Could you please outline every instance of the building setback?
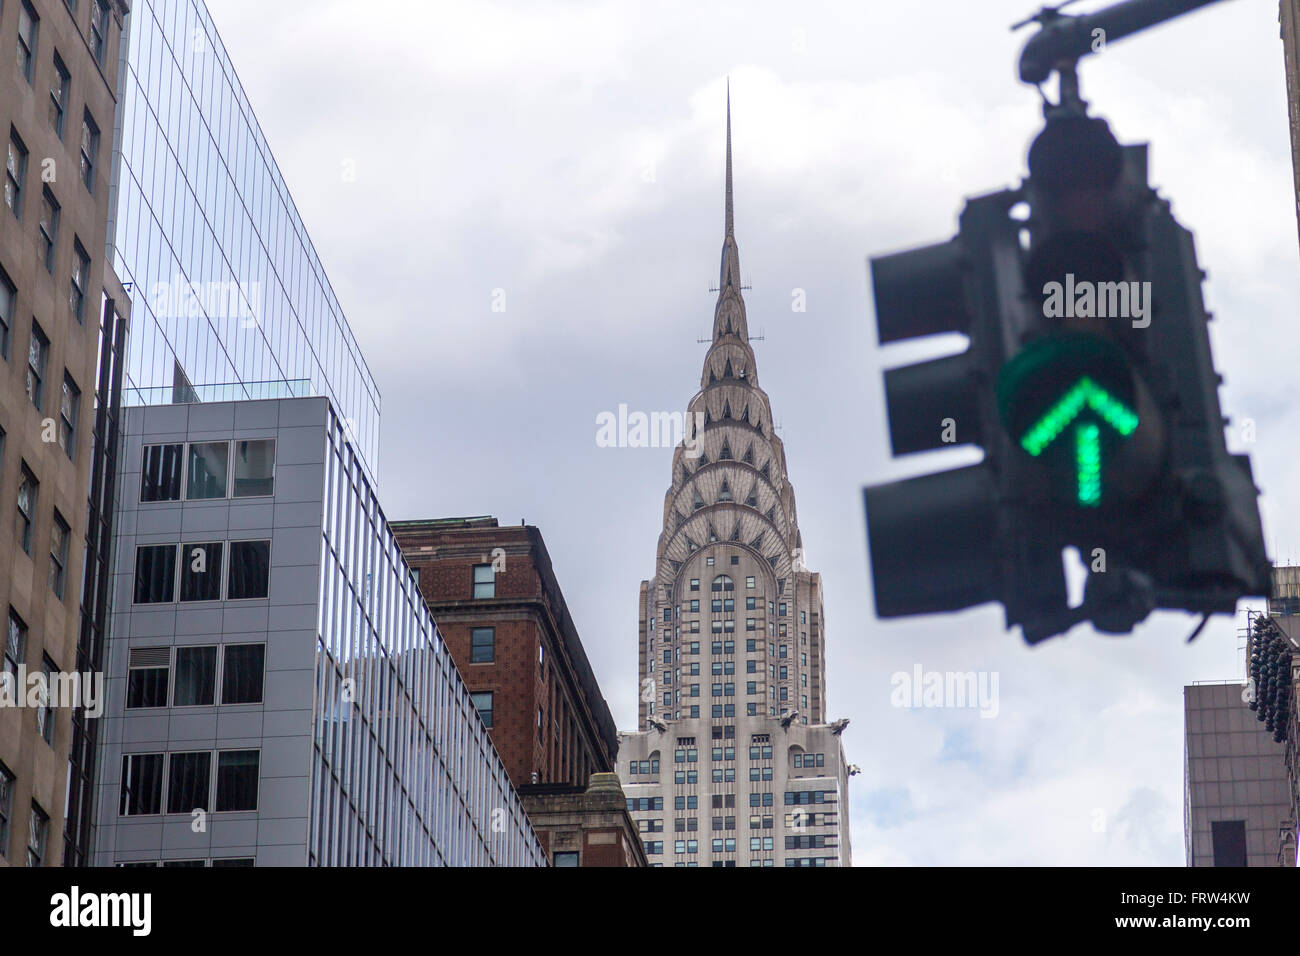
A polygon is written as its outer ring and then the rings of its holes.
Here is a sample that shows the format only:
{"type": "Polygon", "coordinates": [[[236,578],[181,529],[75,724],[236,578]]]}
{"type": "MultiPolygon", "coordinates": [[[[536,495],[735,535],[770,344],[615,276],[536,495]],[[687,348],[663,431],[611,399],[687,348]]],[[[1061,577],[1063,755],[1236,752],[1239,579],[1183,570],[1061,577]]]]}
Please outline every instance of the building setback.
{"type": "Polygon", "coordinates": [[[712,337],[697,392],[688,405],[685,439],[674,451],[654,577],[641,583],[639,607],[639,733],[620,735],[619,770],[653,865],[848,865],[847,781],[849,775],[839,737],[847,721],[826,726],[826,653],[821,576],[806,567],[782,439],[775,432],[769,399],[761,387],[749,338],[734,229],[730,113],[728,100],[723,249],[712,337]]]}
{"type": "Polygon", "coordinates": [[[116,593],[111,634],[95,861],[99,865],[400,865],[546,865],[546,857],[383,515],[358,455],[326,397],[130,408],[125,417],[116,593]]]}
{"type": "Polygon", "coordinates": [[[1249,613],[1246,647],[1246,683],[1222,682],[1185,687],[1185,837],[1187,866],[1295,866],[1297,862],[1297,813],[1300,808],[1300,776],[1297,772],[1297,705],[1300,701],[1300,644],[1295,637],[1300,626],[1300,567],[1274,567],[1267,610],[1265,614],[1249,613]]]}
{"type": "Polygon", "coordinates": [[[93,723],[67,694],[47,694],[47,676],[95,672],[104,619],[103,571],[108,549],[105,494],[110,496],[117,394],[113,387],[124,345],[129,304],[105,256],[112,128],[116,99],[116,60],[126,2],[100,0],[71,5],[60,0],[11,0],[0,7],[0,33],[6,52],[0,71],[0,127],[5,137],[5,184],[0,226],[0,495],[17,514],[0,523],[0,614],[4,614],[4,705],[0,707],[0,865],[45,866],[79,862],[88,824],[88,783],[94,746],[93,723]]]}
{"type": "Polygon", "coordinates": [[[527,525],[500,527],[494,517],[477,517],[393,522],[394,533],[407,562],[417,573],[421,590],[531,818],[549,852],[558,854],[556,865],[646,865],[633,822],[627,813],[614,771],[618,747],[617,729],[586,655],[539,529],[527,525]]]}

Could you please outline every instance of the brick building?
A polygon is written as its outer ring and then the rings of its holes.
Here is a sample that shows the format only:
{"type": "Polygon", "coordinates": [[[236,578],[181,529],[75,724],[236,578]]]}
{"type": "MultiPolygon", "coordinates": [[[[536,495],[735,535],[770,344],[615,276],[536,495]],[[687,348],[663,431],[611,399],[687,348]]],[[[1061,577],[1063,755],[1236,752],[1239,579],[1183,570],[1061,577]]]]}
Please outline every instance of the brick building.
{"type": "Polygon", "coordinates": [[[599,688],[566,605],[540,531],[533,526],[499,527],[494,517],[393,522],[393,529],[407,562],[418,572],[421,590],[459,667],[516,787],[532,783],[565,783],[585,786],[592,773],[613,771],[618,747],[616,726],[599,688]]]}
{"type": "Polygon", "coordinates": [[[618,746],[617,729],[584,651],[538,528],[526,525],[501,527],[492,516],[393,522],[393,532],[407,562],[416,571],[421,590],[532,821],[549,853],[561,853],[554,865],[645,866],[645,855],[615,777],[611,788],[618,746]]]}
{"type": "Polygon", "coordinates": [[[625,806],[625,798],[616,773],[592,774],[590,786],[585,789],[579,785],[547,784],[526,785],[519,788],[529,819],[555,867],[643,867],[648,865],[645,850],[634,823],[625,806]]]}

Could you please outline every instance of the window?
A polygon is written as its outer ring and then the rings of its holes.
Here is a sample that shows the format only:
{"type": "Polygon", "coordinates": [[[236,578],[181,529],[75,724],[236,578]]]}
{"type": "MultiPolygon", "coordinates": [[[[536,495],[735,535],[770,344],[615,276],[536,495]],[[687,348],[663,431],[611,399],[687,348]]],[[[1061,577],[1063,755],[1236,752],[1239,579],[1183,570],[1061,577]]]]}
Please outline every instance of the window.
{"type": "Polygon", "coordinates": [[[94,189],[95,171],[100,134],[99,129],[89,112],[85,111],[83,115],[82,135],[80,152],[81,168],[81,178],[87,189],[93,193],[94,189]]]}
{"type": "Polygon", "coordinates": [[[575,868],[579,867],[579,853],[576,851],[561,851],[554,854],[553,867],[571,867],[575,868]]]}
{"type": "Polygon", "coordinates": [[[258,781],[261,754],[256,750],[218,751],[215,812],[253,811],[257,809],[258,781]]]}
{"type": "Polygon", "coordinates": [[[182,546],[182,556],[180,600],[186,602],[220,600],[223,543],[219,542],[187,543],[182,546]]]}
{"type": "Polygon", "coordinates": [[[75,440],[78,421],[81,392],[69,375],[65,371],[60,401],[60,424],[59,441],[69,460],[75,460],[75,440]]]}
{"type": "Polygon", "coordinates": [[[86,293],[89,280],[90,259],[79,239],[74,239],[74,261],[70,279],[69,294],[69,307],[77,321],[84,324],[86,293]]]}
{"type": "Polygon", "coordinates": [[[746,589],[754,589],[756,586],[756,580],[754,576],[746,576],[746,589]]]}
{"type": "Polygon", "coordinates": [[[34,800],[31,805],[31,814],[29,822],[29,837],[27,859],[27,867],[39,867],[44,865],[48,832],[49,817],[34,800]]]}
{"type": "MultiPolygon", "coordinates": [[[[472,598],[495,598],[495,573],[491,564],[479,564],[473,566],[473,581],[472,598]]],[[[667,621],[667,608],[665,613],[667,621]]]]}
{"type": "Polygon", "coordinates": [[[261,703],[263,699],[264,679],[265,643],[229,645],[224,646],[221,704],[233,704],[261,703]]]}
{"type": "Polygon", "coordinates": [[[230,541],[229,574],[226,600],[237,600],[265,598],[269,595],[269,560],[270,540],[254,541],[230,541]]]}
{"type": "Polygon", "coordinates": [[[217,646],[212,646],[176,647],[176,673],[173,706],[209,706],[214,704],[217,660],[217,646]]]}
{"type": "Polygon", "coordinates": [[[10,606],[7,628],[4,656],[4,673],[8,675],[11,692],[16,693],[24,692],[17,684],[18,667],[25,661],[25,647],[27,635],[27,626],[21,617],[10,606]]]}
{"type": "Polygon", "coordinates": [[[689,585],[690,591],[696,592],[700,590],[700,579],[696,578],[692,578],[689,585]]]}
{"type": "Polygon", "coordinates": [[[151,647],[147,648],[131,648],[129,652],[129,664],[126,708],[130,709],[167,707],[168,698],[171,654],[170,647],[151,647]]]}
{"type": "Polygon", "coordinates": [[[42,200],[39,226],[42,260],[48,273],[53,274],[60,213],[61,208],[49,188],[45,185],[42,189],[42,200]]]}
{"type": "Polygon", "coordinates": [[[484,627],[471,629],[471,663],[489,663],[494,662],[495,638],[495,627],[484,627]]]}
{"type": "Polygon", "coordinates": [[[8,858],[8,853],[12,814],[12,806],[15,776],[0,762],[0,858],[8,858]]]}
{"type": "Polygon", "coordinates": [[[49,344],[48,338],[35,320],[33,320],[29,342],[29,360],[26,375],[26,389],[29,399],[38,410],[42,410],[44,381],[48,356],[49,344]]]}
{"type": "Polygon", "coordinates": [[[134,600],[135,604],[158,603],[168,603],[174,600],[175,586],[176,545],[137,546],[134,600]]]}
{"type": "Polygon", "coordinates": [[[471,692],[471,700],[485,727],[493,728],[493,692],[471,692]]]}
{"type": "Polygon", "coordinates": [[[21,220],[23,191],[24,191],[28,152],[22,141],[11,127],[11,132],[6,161],[5,200],[15,217],[21,220]]]}
{"type": "Polygon", "coordinates": [[[213,442],[211,443],[193,443],[189,445],[187,486],[186,495],[187,499],[210,499],[227,497],[227,483],[229,444],[225,442],[213,442]]]}
{"type": "Polygon", "coordinates": [[[49,121],[59,139],[63,139],[65,127],[66,112],[70,83],[70,74],[59,54],[55,52],[53,61],[55,74],[50,90],[50,96],[49,121]]]}
{"type": "Polygon", "coordinates": [[[1231,820],[1229,821],[1211,821],[1212,834],[1213,862],[1214,867],[1244,867],[1248,865],[1246,833],[1244,820],[1231,820]]]}
{"type": "Polygon", "coordinates": [[[210,751],[169,753],[167,813],[191,814],[196,809],[208,810],[211,781],[211,765],[212,755],[210,751]]]}
{"type": "Polygon", "coordinates": [[[65,597],[66,581],[66,570],[70,538],[70,527],[55,509],[52,526],[49,579],[49,585],[60,601],[65,597]]]}
{"type": "Polygon", "coordinates": [[[39,25],[39,18],[27,0],[23,0],[19,7],[18,18],[17,63],[20,71],[29,84],[33,81],[34,63],[39,25]]]}
{"type": "Polygon", "coordinates": [[[275,440],[236,440],[235,445],[235,457],[233,487],[233,497],[271,496],[274,492],[275,440]]]}
{"type": "Polygon", "coordinates": [[[179,500],[181,495],[181,476],[183,456],[183,445],[179,444],[145,446],[143,452],[140,502],[171,501],[179,500]]]}
{"type": "Polygon", "coordinates": [[[17,498],[17,522],[16,533],[25,553],[31,556],[34,519],[39,490],[39,483],[24,461],[22,466],[17,498]]]}
{"type": "Polygon", "coordinates": [[[16,288],[1,269],[0,271],[0,356],[7,361],[9,356],[9,342],[15,308],[16,288]]]}
{"type": "Polygon", "coordinates": [[[124,816],[137,815],[152,815],[161,813],[162,803],[163,753],[158,753],[123,755],[119,808],[119,814],[124,816]]]}
{"type": "Polygon", "coordinates": [[[90,44],[92,52],[97,62],[102,66],[105,53],[109,19],[107,5],[105,0],[94,0],[91,9],[91,33],[90,44]]]}

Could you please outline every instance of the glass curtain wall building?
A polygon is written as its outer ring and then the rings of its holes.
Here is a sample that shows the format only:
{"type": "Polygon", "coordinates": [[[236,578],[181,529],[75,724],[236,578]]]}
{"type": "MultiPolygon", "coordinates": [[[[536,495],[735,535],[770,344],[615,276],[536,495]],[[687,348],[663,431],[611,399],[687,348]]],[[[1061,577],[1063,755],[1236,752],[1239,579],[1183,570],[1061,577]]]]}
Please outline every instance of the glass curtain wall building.
{"type": "Polygon", "coordinates": [[[302,395],[305,381],[311,393],[327,396],[345,422],[370,474],[377,474],[380,396],[203,0],[138,0],[131,5],[119,66],[120,99],[114,136],[113,215],[108,231],[115,269],[132,291],[133,309],[125,404],[211,400],[205,390],[217,390],[224,400],[302,395]]]}
{"type": "Polygon", "coordinates": [[[99,865],[546,866],[548,860],[396,542],[341,422],[323,397],[283,400],[182,404],[127,409],[124,422],[117,575],[109,651],[95,862],[99,865]]]}

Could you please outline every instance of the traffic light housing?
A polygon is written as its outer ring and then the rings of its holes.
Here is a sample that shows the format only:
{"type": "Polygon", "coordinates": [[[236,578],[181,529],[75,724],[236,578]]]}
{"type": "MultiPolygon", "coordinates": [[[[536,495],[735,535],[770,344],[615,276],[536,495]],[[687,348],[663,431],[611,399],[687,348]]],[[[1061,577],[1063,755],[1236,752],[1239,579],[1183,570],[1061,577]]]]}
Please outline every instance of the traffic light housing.
{"type": "Polygon", "coordinates": [[[884,372],[889,429],[895,456],[969,442],[985,449],[981,464],[866,488],[865,498],[877,611],[883,617],[950,611],[996,600],[1005,606],[1007,627],[1019,624],[1031,644],[1088,619],[1101,631],[1126,632],[1156,607],[1232,613],[1240,596],[1267,593],[1269,571],[1249,460],[1228,454],[1193,240],[1147,183],[1146,146],[1119,146],[1103,120],[1089,117],[1078,101],[1047,111],[1047,123],[1029,151],[1030,175],[1019,188],[969,200],[952,241],[871,260],[880,343],[955,331],[968,335],[966,352],[884,372]],[[1075,547],[1090,570],[1083,603],[1075,608],[1067,604],[1062,550],[1075,547]]]}

